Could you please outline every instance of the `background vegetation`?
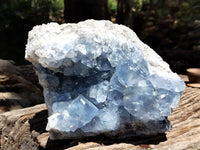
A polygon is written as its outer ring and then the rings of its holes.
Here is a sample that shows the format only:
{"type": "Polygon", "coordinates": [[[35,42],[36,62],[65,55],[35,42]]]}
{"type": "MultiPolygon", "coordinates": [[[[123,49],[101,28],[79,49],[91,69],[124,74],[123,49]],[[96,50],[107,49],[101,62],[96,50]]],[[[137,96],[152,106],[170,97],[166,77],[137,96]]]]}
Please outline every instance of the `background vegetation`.
{"type": "MultiPolygon", "coordinates": [[[[131,28],[137,33],[140,38],[156,50],[162,50],[166,49],[168,50],[181,49],[185,49],[189,50],[194,49],[199,49],[200,29],[199,31],[200,4],[200,0],[120,0],[124,2],[121,10],[119,10],[115,7],[117,14],[116,19],[117,17],[117,22],[125,24],[131,28]]],[[[116,0],[108,0],[112,3],[116,3],[116,0]]]]}
{"type": "Polygon", "coordinates": [[[36,25],[53,21],[62,23],[64,22],[63,17],[64,19],[63,12],[64,4],[62,0],[0,0],[0,58],[5,59],[11,59],[15,60],[18,64],[22,64],[26,63],[24,59],[25,46],[27,41],[28,31],[32,30],[32,27],[36,25]]]}
{"type": "MultiPolygon", "coordinates": [[[[108,0],[108,18],[114,22],[127,25],[135,31],[142,40],[156,50],[167,50],[171,51],[180,50],[185,50],[200,49],[200,32],[199,28],[200,24],[200,0],[108,0]]],[[[34,25],[55,21],[53,22],[64,23],[64,0],[0,0],[0,58],[7,59],[14,59],[18,64],[22,64],[26,63],[24,59],[24,53],[28,32],[34,25]]]]}

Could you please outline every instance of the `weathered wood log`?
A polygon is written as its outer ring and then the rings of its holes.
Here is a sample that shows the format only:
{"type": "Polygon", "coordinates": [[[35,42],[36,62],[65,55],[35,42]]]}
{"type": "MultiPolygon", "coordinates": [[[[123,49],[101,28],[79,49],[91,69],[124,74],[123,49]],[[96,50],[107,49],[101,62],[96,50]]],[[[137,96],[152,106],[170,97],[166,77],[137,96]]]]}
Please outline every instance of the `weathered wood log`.
{"type": "Polygon", "coordinates": [[[0,124],[1,146],[2,150],[19,150],[17,149],[23,150],[32,149],[30,150],[45,149],[55,150],[58,149],[87,149],[96,147],[100,147],[101,149],[108,148],[115,148],[119,149],[123,148],[129,149],[130,147],[134,149],[134,145],[126,143],[140,143],[157,140],[154,136],[152,140],[151,138],[147,138],[143,139],[137,138],[133,141],[119,140],[115,140],[102,137],[104,136],[92,137],[87,139],[73,140],[59,140],[51,141],[49,138],[49,134],[45,130],[47,122],[48,113],[45,104],[42,104],[23,109],[15,110],[4,113],[0,115],[0,124]],[[93,140],[95,142],[89,142],[93,140]],[[104,146],[105,143],[108,146],[104,146]],[[81,144],[80,142],[85,143],[81,144]],[[113,144],[118,143],[120,144],[113,144]]]}
{"type": "Polygon", "coordinates": [[[46,106],[45,104],[41,104],[36,106],[23,109],[15,110],[4,113],[0,116],[0,124],[1,144],[1,149],[4,150],[19,150],[17,149],[24,150],[37,150],[40,146],[37,140],[37,137],[43,133],[47,122],[47,111],[46,106]]]}
{"type": "Polygon", "coordinates": [[[34,84],[23,77],[23,75],[21,75],[22,71],[20,67],[14,65],[14,61],[4,60],[0,59],[0,74],[3,74],[21,83],[25,86],[26,86],[27,89],[36,93],[42,95],[42,93],[40,89],[34,84]]]}
{"type": "Polygon", "coordinates": [[[32,65],[20,66],[15,66],[11,61],[5,60],[1,60],[0,58],[0,113],[16,109],[19,109],[32,106],[39,104],[44,103],[44,100],[41,87],[38,82],[38,78],[36,75],[32,65]]]}
{"type": "Polygon", "coordinates": [[[146,139],[141,138],[128,140],[116,140],[110,139],[103,137],[96,137],[78,140],[65,140],[51,141],[49,138],[49,134],[45,130],[46,125],[47,121],[47,110],[44,103],[43,104],[28,108],[16,110],[4,113],[0,115],[0,124],[1,146],[2,150],[13,150],[17,149],[24,150],[30,149],[34,150],[41,149],[57,150],[64,149],[75,150],[79,149],[84,150],[88,149],[91,150],[98,149],[102,150],[109,149],[114,149],[118,150],[123,149],[148,149],[146,148],[162,150],[169,149],[169,150],[196,149],[200,149],[200,89],[187,87],[180,101],[178,106],[169,117],[173,127],[172,131],[166,133],[166,139],[163,138],[163,136],[154,137],[150,137],[146,139]]]}

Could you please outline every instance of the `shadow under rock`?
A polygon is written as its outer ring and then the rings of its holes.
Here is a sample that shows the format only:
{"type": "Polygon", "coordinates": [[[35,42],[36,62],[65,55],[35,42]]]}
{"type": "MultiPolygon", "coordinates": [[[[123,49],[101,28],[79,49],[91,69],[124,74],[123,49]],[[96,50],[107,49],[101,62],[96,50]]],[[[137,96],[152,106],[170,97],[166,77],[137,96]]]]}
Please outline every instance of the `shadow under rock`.
{"type": "MultiPolygon", "coordinates": [[[[161,134],[159,134],[151,136],[133,136],[128,138],[118,139],[111,138],[103,134],[97,136],[91,137],[86,137],[81,139],[77,139],[59,140],[50,140],[49,136],[48,139],[47,143],[45,147],[46,150],[61,150],[66,149],[71,147],[76,146],[80,143],[94,142],[102,145],[110,145],[118,143],[124,143],[137,145],[144,144],[157,144],[166,140],[167,140],[165,132],[161,134]]],[[[40,134],[47,132],[45,130],[47,122],[48,112],[47,110],[43,110],[35,115],[33,119],[29,120],[30,128],[31,132],[32,131],[34,130],[40,134]]],[[[43,150],[44,148],[40,146],[39,149],[43,150]]]]}
{"type": "Polygon", "coordinates": [[[34,118],[29,120],[30,127],[30,131],[35,131],[41,134],[47,131],[44,129],[46,128],[48,115],[48,110],[44,110],[40,112],[35,114],[34,118]]]}
{"type": "Polygon", "coordinates": [[[46,147],[47,150],[61,150],[66,149],[71,147],[76,146],[80,143],[94,142],[99,144],[102,145],[109,145],[123,143],[138,145],[143,144],[147,145],[150,144],[157,144],[159,143],[167,140],[166,135],[167,134],[164,133],[160,134],[152,136],[140,136],[129,138],[120,139],[116,139],[110,138],[104,135],[100,135],[93,137],[86,137],[81,139],[75,140],[52,140],[48,139],[48,141],[46,147]]]}

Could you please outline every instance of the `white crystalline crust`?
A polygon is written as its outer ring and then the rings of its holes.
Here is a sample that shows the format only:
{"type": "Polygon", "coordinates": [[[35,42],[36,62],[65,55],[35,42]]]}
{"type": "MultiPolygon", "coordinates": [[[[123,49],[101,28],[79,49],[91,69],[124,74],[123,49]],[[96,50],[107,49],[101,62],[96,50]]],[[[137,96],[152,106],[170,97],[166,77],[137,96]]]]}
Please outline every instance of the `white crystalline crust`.
{"type": "Polygon", "coordinates": [[[185,87],[184,83],[177,74],[171,71],[168,64],[148,46],[142,42],[132,30],[122,25],[113,24],[109,21],[86,20],[77,24],[67,24],[59,25],[56,23],[51,23],[44,25],[34,27],[32,31],[29,32],[25,58],[33,63],[38,74],[40,84],[43,86],[45,101],[49,111],[49,115],[47,129],[51,133],[51,137],[55,139],[70,138],[78,138],[81,136],[89,136],[112,131],[112,135],[116,135],[123,132],[125,135],[133,133],[136,135],[142,134],[146,135],[162,133],[170,129],[170,125],[165,118],[171,114],[171,109],[176,107],[183,91],[185,87]],[[126,124],[129,124],[132,128],[127,129],[126,124]],[[57,131],[63,136],[58,137],[57,131]],[[141,130],[141,123],[143,125],[141,130]]]}
{"type": "Polygon", "coordinates": [[[72,57],[74,61],[79,61],[81,56],[79,55],[88,55],[92,61],[103,53],[109,53],[112,51],[116,51],[120,47],[124,45],[126,46],[125,53],[131,51],[132,46],[133,47],[143,52],[144,57],[148,64],[150,71],[163,72],[171,72],[167,63],[163,61],[161,57],[154,52],[150,47],[142,42],[132,30],[125,26],[111,23],[110,21],[106,21],[86,20],[88,21],[81,22],[77,24],[64,24],[60,25],[56,23],[52,23],[35,26],[29,33],[28,37],[28,44],[26,45],[26,49],[25,58],[31,62],[35,62],[41,64],[43,67],[55,69],[66,63],[62,61],[66,58],[72,59],[72,57]],[[85,49],[85,43],[81,43],[81,39],[88,38],[88,42],[96,45],[95,49],[85,49]]]}

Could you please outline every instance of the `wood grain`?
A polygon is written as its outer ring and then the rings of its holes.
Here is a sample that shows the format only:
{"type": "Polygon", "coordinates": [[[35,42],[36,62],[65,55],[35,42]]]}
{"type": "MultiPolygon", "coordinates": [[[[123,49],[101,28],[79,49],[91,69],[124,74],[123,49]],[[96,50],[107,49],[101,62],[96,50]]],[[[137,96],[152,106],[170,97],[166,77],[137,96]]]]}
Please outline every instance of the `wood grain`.
{"type": "Polygon", "coordinates": [[[51,141],[49,138],[49,134],[45,130],[46,125],[47,121],[47,110],[45,104],[42,104],[31,107],[6,112],[0,115],[0,120],[1,150],[28,150],[26,149],[36,150],[40,149],[59,150],[65,149],[72,150],[103,150],[107,149],[120,150],[124,149],[127,150],[141,150],[145,149],[166,150],[196,150],[200,149],[200,89],[196,88],[186,87],[186,88],[177,108],[173,110],[173,113],[169,116],[169,120],[171,121],[173,128],[170,132],[166,133],[166,139],[163,139],[163,137],[151,137],[148,139],[131,139],[122,141],[110,139],[105,139],[102,137],[97,137],[85,139],[77,140],[65,140],[51,141]]]}

